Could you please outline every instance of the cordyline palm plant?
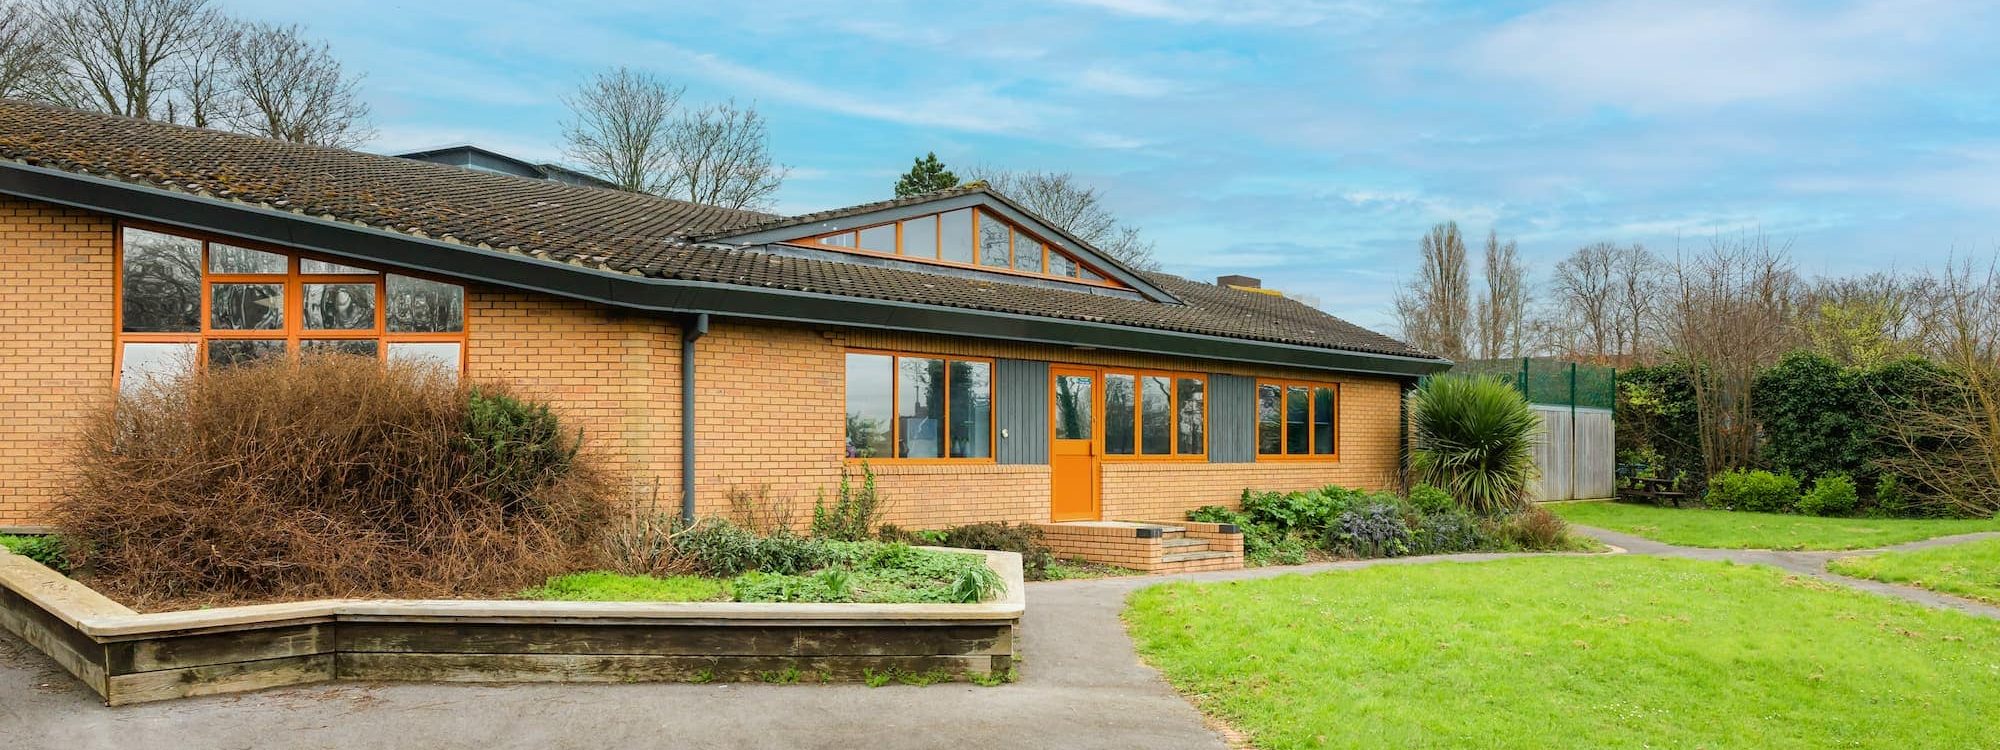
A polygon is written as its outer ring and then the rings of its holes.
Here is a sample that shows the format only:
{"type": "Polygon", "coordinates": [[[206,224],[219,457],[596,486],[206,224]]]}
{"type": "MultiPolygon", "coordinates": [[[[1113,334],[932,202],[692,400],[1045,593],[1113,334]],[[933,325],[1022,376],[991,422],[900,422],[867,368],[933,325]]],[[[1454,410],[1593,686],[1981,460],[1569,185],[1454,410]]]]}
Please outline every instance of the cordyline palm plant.
{"type": "Polygon", "coordinates": [[[1525,507],[1529,484],[1536,472],[1532,449],[1542,422],[1519,392],[1501,381],[1480,377],[1447,375],[1432,378],[1409,397],[1416,442],[1411,458],[1416,480],[1445,490],[1475,513],[1491,515],[1525,507]]]}

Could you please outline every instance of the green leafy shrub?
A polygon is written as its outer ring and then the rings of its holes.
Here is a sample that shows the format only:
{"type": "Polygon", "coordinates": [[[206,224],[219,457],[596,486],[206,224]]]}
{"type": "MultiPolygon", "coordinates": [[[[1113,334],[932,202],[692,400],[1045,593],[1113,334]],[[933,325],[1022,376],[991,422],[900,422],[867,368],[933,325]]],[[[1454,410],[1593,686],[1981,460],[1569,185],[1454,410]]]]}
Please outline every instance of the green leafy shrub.
{"type": "Polygon", "coordinates": [[[1409,396],[1415,440],[1410,462],[1418,480],[1444,490],[1477,514],[1492,515],[1522,507],[1535,469],[1532,450],[1542,422],[1517,390],[1503,382],[1485,377],[1444,375],[1431,378],[1409,396]]]}
{"type": "Polygon", "coordinates": [[[1399,556],[1409,552],[1412,534],[1405,522],[1400,508],[1394,504],[1376,501],[1342,513],[1328,531],[1327,547],[1353,556],[1366,558],[1399,556]]]}
{"type": "Polygon", "coordinates": [[[56,535],[0,535],[0,546],[11,552],[33,560],[59,573],[70,573],[70,566],[65,553],[63,539],[56,535]]]}
{"type": "Polygon", "coordinates": [[[1472,551],[1487,548],[1493,544],[1479,522],[1462,508],[1454,506],[1432,512],[1419,512],[1405,519],[1411,521],[1410,554],[1443,554],[1472,551]]]}
{"type": "Polygon", "coordinates": [[[1818,516],[1839,516],[1851,514],[1860,502],[1854,480],[1842,474],[1829,474],[1816,480],[1810,490],[1800,497],[1796,507],[1800,513],[1818,516]]]}
{"type": "Polygon", "coordinates": [[[1266,538],[1253,555],[1250,549],[1246,534],[1246,562],[1255,565],[1300,565],[1309,561],[1309,546],[1304,539],[1296,535],[1280,535],[1266,538]]]}
{"type": "Polygon", "coordinates": [[[753,570],[784,575],[797,574],[837,562],[841,553],[826,540],[806,538],[783,530],[764,538],[725,519],[710,518],[701,520],[673,537],[677,553],[695,570],[712,575],[729,577],[753,570]]]}
{"type": "Polygon", "coordinates": [[[1800,496],[1800,486],[1797,479],[1787,474],[1778,474],[1763,470],[1731,470],[1710,477],[1704,502],[1709,508],[1776,513],[1789,512],[1795,508],[1800,496]]]}
{"type": "Polygon", "coordinates": [[[1623,463],[1629,458],[1644,458],[1647,476],[1676,480],[1676,490],[1698,495],[1703,491],[1707,474],[1700,444],[1699,419],[1689,367],[1683,362],[1670,362],[1659,365],[1622,370],[1617,373],[1616,441],[1623,463]]]}
{"type": "Polygon", "coordinates": [[[1428,484],[1420,483],[1411,488],[1406,499],[1411,509],[1420,514],[1437,514],[1464,509],[1463,505],[1454,500],[1448,492],[1428,484]]]}
{"type": "Polygon", "coordinates": [[[532,502],[537,489],[566,473],[580,450],[583,437],[581,430],[567,435],[549,405],[525,401],[505,393],[473,386],[469,391],[466,404],[466,422],[462,438],[472,473],[482,479],[480,490],[509,511],[518,510],[521,503],[532,502]]]}
{"type": "Polygon", "coordinates": [[[849,541],[858,541],[873,538],[875,529],[880,525],[881,504],[875,476],[866,463],[862,464],[863,480],[860,487],[853,486],[851,474],[846,468],[842,468],[835,501],[828,507],[823,495],[815,503],[810,529],[812,537],[849,541]]]}
{"type": "Polygon", "coordinates": [[[1889,517],[1910,517],[1920,515],[1919,508],[1911,502],[1897,476],[1889,473],[1882,473],[1876,483],[1873,510],[1874,514],[1889,517]]]}
{"type": "Polygon", "coordinates": [[[936,545],[959,548],[1015,552],[1021,555],[1025,579],[1030,580],[1045,580],[1056,559],[1051,550],[1045,545],[1043,534],[1039,528],[1025,524],[979,523],[953,527],[944,531],[936,545]]]}

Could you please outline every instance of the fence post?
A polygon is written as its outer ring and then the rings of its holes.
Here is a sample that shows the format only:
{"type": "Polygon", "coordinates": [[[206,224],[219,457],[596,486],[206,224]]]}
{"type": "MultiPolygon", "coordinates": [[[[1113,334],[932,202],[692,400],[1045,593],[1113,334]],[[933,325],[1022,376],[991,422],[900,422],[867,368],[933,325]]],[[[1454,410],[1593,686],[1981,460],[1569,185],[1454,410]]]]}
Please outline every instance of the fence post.
{"type": "Polygon", "coordinates": [[[1530,395],[1528,383],[1528,371],[1530,358],[1524,356],[1521,360],[1521,364],[1519,372],[1517,376],[1517,388],[1523,398],[1532,402],[1530,395]]]}
{"type": "Polygon", "coordinates": [[[1569,398],[1571,438],[1570,442],[1571,454],[1569,461],[1570,475],[1568,485],[1568,499],[1576,499],[1578,468],[1580,450],[1576,408],[1577,392],[1577,377],[1578,367],[1576,362],[1571,361],[1569,371],[1568,393],[1569,398]]]}

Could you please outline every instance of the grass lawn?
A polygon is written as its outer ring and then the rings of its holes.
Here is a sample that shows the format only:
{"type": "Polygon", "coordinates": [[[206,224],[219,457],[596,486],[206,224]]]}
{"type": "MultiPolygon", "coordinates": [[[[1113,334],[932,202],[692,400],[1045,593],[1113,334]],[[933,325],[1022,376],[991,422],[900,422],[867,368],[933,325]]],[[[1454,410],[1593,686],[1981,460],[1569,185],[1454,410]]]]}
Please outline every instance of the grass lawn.
{"type": "Polygon", "coordinates": [[[1201,708],[1247,733],[1257,747],[1681,748],[1993,747],[1992,717],[2000,710],[2000,624],[1787,575],[1773,568],[1619,555],[1397,566],[1210,584],[1175,583],[1137,591],[1125,616],[1142,655],[1201,708]]]}
{"type": "Polygon", "coordinates": [[[1698,509],[1681,509],[1601,501],[1553,504],[1545,506],[1570,522],[1638,535],[1676,545],[1715,548],[1797,550],[1842,550],[1868,548],[1955,534],[2000,530],[2000,520],[1835,518],[1698,509]]]}
{"type": "Polygon", "coordinates": [[[577,573],[555,577],[542,586],[522,591],[517,597],[523,599],[558,601],[627,601],[682,602],[720,601],[730,599],[729,584],[727,580],[694,576],[657,577],[620,574],[600,571],[577,573]]]}
{"type": "Polygon", "coordinates": [[[1938,592],[2000,605],[2000,539],[1990,539],[1921,550],[1842,558],[1829,563],[1829,569],[1844,575],[1915,586],[1938,592]]]}

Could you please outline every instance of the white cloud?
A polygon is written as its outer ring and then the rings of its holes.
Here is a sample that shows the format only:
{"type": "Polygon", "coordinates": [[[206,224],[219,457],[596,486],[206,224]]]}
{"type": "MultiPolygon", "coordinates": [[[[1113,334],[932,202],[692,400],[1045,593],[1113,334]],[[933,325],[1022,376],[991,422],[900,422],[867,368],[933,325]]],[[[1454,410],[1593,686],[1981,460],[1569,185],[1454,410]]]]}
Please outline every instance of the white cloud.
{"type": "Polygon", "coordinates": [[[1462,62],[1472,72],[1541,84],[1578,103],[1615,105],[1642,112],[1690,107],[1711,108],[1740,102],[1819,98],[1856,87],[1882,83],[1923,70],[1929,41],[1950,31],[1966,8],[1949,0],[1862,0],[1827,13],[1773,0],[1619,0],[1615,2],[1572,2],[1546,8],[1508,21],[1473,44],[1462,62]]]}
{"type": "Polygon", "coordinates": [[[1174,93],[1178,88],[1173,81],[1166,79],[1103,66],[1092,66],[1075,74],[1070,80],[1072,86],[1085,91],[1134,98],[1160,98],[1174,93]]]}

